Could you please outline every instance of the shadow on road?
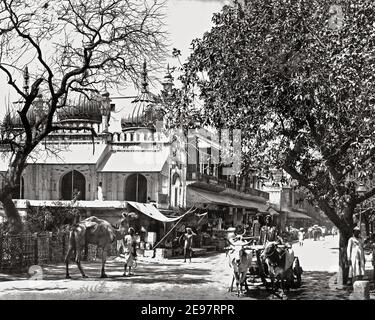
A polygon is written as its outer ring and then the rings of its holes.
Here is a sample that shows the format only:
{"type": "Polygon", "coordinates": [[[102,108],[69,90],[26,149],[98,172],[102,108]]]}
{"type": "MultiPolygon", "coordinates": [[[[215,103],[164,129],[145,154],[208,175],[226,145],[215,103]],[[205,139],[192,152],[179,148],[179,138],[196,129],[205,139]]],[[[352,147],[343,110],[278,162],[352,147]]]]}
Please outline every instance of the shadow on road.
{"type": "MultiPolygon", "coordinates": [[[[108,277],[104,280],[108,281],[120,281],[145,284],[160,283],[164,282],[170,284],[182,285],[187,284],[206,284],[212,282],[207,278],[210,274],[210,270],[201,268],[189,268],[180,266],[171,266],[163,263],[153,264],[139,263],[137,268],[134,272],[134,276],[123,277],[123,264],[121,263],[111,262],[106,264],[106,270],[108,277]]],[[[82,278],[75,264],[70,265],[69,269],[72,280],[80,280],[89,281],[96,280],[101,281],[104,279],[100,278],[101,263],[99,262],[82,264],[83,269],[88,278],[82,278]]],[[[65,279],[65,265],[47,265],[43,267],[43,280],[60,280],[65,279]]]]}

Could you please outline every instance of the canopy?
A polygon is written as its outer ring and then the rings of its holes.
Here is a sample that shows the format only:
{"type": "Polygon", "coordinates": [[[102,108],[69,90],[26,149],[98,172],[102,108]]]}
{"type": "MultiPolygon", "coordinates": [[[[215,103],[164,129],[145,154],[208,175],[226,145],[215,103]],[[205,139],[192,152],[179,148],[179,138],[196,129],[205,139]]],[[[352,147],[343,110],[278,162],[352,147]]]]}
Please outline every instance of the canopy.
{"type": "Polygon", "coordinates": [[[244,198],[239,198],[225,194],[221,192],[214,193],[206,190],[195,188],[189,187],[188,189],[193,202],[204,203],[209,203],[234,207],[245,208],[249,208],[256,209],[262,212],[267,212],[267,205],[244,198]]]}
{"type": "Polygon", "coordinates": [[[279,212],[278,212],[272,208],[270,208],[272,207],[268,208],[268,213],[272,216],[278,215],[276,216],[280,215],[279,212]]]}
{"type": "Polygon", "coordinates": [[[164,151],[127,151],[125,152],[121,151],[113,152],[104,164],[99,168],[98,172],[133,172],[131,173],[140,172],[161,172],[164,165],[168,157],[168,153],[164,151]]]}
{"type": "Polygon", "coordinates": [[[127,201],[128,205],[129,204],[137,210],[151,218],[162,222],[173,222],[178,220],[182,218],[182,216],[177,217],[173,218],[169,218],[162,214],[154,205],[150,204],[149,204],[127,201]]]}
{"type": "Polygon", "coordinates": [[[306,219],[311,220],[312,218],[307,215],[306,214],[295,211],[287,211],[287,214],[288,218],[295,219],[306,219]]]}

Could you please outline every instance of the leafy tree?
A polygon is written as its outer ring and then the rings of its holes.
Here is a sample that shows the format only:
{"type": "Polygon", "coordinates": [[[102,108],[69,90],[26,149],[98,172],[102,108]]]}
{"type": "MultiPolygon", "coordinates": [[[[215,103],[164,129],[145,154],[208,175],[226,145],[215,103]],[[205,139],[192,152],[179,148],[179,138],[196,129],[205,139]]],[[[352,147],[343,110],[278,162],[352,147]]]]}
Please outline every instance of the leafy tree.
{"type": "Polygon", "coordinates": [[[375,120],[373,116],[375,97],[374,67],[375,63],[375,3],[371,0],[330,1],[326,0],[249,0],[245,8],[240,5],[224,7],[222,11],[213,16],[214,27],[201,38],[193,41],[193,52],[183,67],[181,96],[187,96],[191,101],[202,100],[204,121],[217,127],[240,128],[246,157],[245,168],[255,167],[264,169],[277,168],[285,170],[324,212],[340,231],[339,282],[346,283],[348,269],[346,253],[347,242],[352,233],[354,215],[359,206],[375,194],[375,189],[371,184],[375,160],[375,120]],[[359,193],[357,189],[362,184],[367,186],[367,192],[359,193]]]}
{"type": "Polygon", "coordinates": [[[163,4],[157,1],[87,0],[42,0],[0,0],[0,72],[7,77],[9,86],[17,96],[19,109],[15,115],[22,130],[15,130],[14,126],[2,126],[2,138],[0,144],[11,155],[6,158],[9,163],[9,168],[3,176],[4,185],[0,189],[0,201],[3,205],[11,230],[17,232],[22,230],[22,223],[18,212],[12,200],[12,193],[19,189],[19,181],[30,154],[36,150],[38,145],[53,132],[66,129],[86,130],[95,135],[92,127],[88,126],[79,127],[65,126],[55,120],[58,111],[65,107],[72,92],[77,91],[100,100],[99,91],[104,89],[106,85],[113,87],[124,85],[137,78],[139,69],[144,59],[152,62],[161,61],[164,51],[163,4]],[[29,67],[24,87],[18,81],[22,78],[25,66],[29,67]]]}
{"type": "Polygon", "coordinates": [[[72,207],[63,207],[58,201],[55,204],[59,206],[55,207],[45,207],[29,208],[27,213],[25,226],[27,230],[31,232],[52,231],[56,231],[63,227],[67,225],[71,225],[78,220],[79,216],[83,214],[85,210],[72,207]]]}

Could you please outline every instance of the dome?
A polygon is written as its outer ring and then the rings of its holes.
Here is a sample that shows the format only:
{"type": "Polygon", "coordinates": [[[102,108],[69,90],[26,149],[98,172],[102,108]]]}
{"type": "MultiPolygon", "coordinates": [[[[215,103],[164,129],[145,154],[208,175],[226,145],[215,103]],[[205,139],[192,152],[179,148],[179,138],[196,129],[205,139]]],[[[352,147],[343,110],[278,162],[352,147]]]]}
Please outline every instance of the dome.
{"type": "Polygon", "coordinates": [[[160,117],[159,112],[154,108],[158,102],[157,96],[151,93],[148,89],[147,76],[146,63],[145,61],[143,65],[142,80],[142,87],[141,92],[137,98],[132,101],[129,109],[123,115],[121,119],[121,125],[123,130],[134,128],[147,127],[152,124],[155,119],[160,117]]]}
{"type": "MultiPolygon", "coordinates": [[[[20,117],[17,111],[21,108],[17,108],[17,105],[23,103],[21,102],[15,102],[13,108],[9,108],[5,115],[1,124],[1,128],[4,130],[9,130],[22,129],[23,125],[20,117]]],[[[31,126],[34,126],[36,122],[37,116],[33,106],[31,106],[27,113],[27,117],[29,121],[31,126]]]]}
{"type": "Polygon", "coordinates": [[[77,98],[73,99],[67,101],[66,106],[58,111],[58,120],[61,122],[82,121],[86,121],[96,123],[101,123],[102,118],[101,109],[101,103],[100,98],[88,98],[85,94],[80,94],[77,98]]]}
{"type": "Polygon", "coordinates": [[[142,92],[141,95],[131,102],[131,106],[126,114],[124,114],[121,120],[121,125],[123,129],[129,128],[140,127],[144,127],[148,122],[148,118],[147,114],[153,107],[156,102],[156,97],[148,91],[146,92],[142,92]]]}

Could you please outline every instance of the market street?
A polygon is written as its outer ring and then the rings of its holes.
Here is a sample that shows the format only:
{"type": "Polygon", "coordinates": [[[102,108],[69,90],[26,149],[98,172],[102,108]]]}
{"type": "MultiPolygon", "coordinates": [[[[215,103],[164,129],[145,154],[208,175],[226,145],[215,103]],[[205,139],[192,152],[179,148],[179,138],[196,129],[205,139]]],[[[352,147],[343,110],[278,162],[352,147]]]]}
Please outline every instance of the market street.
{"type": "MultiPolygon", "coordinates": [[[[0,282],[0,299],[161,299],[190,299],[194,300],[215,299],[272,299],[264,289],[253,290],[246,296],[238,298],[235,293],[228,293],[228,287],[230,283],[232,274],[224,253],[215,253],[201,257],[194,258],[192,263],[184,263],[182,259],[173,259],[158,261],[141,257],[135,272],[135,276],[122,278],[123,266],[119,259],[107,261],[107,272],[109,279],[99,279],[100,267],[100,261],[93,263],[84,263],[83,266],[89,279],[82,279],[75,265],[71,266],[72,281],[64,279],[65,273],[65,264],[43,266],[43,280],[20,280],[0,282]]],[[[325,240],[317,241],[306,239],[303,247],[293,244],[295,253],[299,258],[304,271],[302,276],[303,284],[301,288],[291,291],[288,295],[288,299],[348,299],[349,293],[344,290],[338,291],[330,289],[328,283],[337,268],[338,247],[337,243],[338,237],[328,236],[325,240]]],[[[6,275],[3,279],[0,274],[0,279],[4,280],[9,279],[6,275]]],[[[371,269],[369,262],[366,268],[371,269]]]]}

